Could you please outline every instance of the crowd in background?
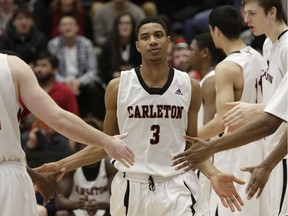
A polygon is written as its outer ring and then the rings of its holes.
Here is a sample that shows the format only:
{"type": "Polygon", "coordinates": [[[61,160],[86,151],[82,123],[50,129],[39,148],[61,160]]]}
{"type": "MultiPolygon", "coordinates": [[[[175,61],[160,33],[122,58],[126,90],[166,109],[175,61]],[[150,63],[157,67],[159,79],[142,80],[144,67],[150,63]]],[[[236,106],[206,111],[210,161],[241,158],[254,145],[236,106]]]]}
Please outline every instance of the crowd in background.
{"type": "MultiPolygon", "coordinates": [[[[229,4],[241,12],[241,0],[180,0],[176,1],[156,0],[147,1],[143,0],[98,0],[0,0],[0,50],[11,50],[21,57],[34,71],[40,85],[61,107],[85,119],[96,127],[101,129],[105,113],[104,97],[106,86],[112,79],[120,76],[121,71],[136,67],[141,64],[141,57],[135,46],[135,29],[140,20],[146,16],[161,16],[168,25],[173,44],[169,51],[169,65],[186,72],[192,77],[201,80],[204,76],[196,62],[190,61],[191,51],[191,43],[200,33],[209,33],[208,18],[212,8],[220,5],[229,4]]],[[[27,156],[27,162],[30,167],[35,167],[47,162],[54,161],[66,156],[79,149],[78,145],[73,143],[54,131],[30,113],[27,109],[23,107],[21,128],[22,136],[22,144],[27,156]]],[[[89,202],[89,198],[94,196],[84,191],[80,200],[68,203],[67,198],[75,199],[70,193],[73,187],[73,175],[70,175],[70,190],[66,190],[64,196],[67,200],[55,198],[40,214],[47,215],[73,215],[71,210],[84,209],[84,204],[88,202],[89,215],[96,215],[97,209],[102,209],[101,215],[108,215],[109,203],[103,203],[99,206],[89,202]]],[[[260,51],[265,38],[264,36],[254,37],[243,22],[241,37],[247,44],[260,51]]],[[[86,178],[97,179],[93,172],[109,172],[109,177],[113,176],[113,167],[107,168],[109,166],[104,161],[83,171],[86,178]]],[[[222,59],[225,55],[218,50],[216,58],[214,55],[210,68],[222,59]]],[[[110,180],[106,180],[105,187],[109,187],[110,180]]],[[[41,197],[37,194],[38,202],[41,206],[41,197]]]]}

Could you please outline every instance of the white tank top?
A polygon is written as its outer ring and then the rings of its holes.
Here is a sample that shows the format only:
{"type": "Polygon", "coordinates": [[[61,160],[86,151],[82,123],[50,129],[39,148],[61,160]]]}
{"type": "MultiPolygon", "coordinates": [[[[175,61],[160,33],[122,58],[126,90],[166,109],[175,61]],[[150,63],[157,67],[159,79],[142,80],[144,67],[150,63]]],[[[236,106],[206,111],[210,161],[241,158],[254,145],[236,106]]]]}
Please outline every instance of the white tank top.
{"type": "MultiPolygon", "coordinates": [[[[263,47],[263,56],[268,65],[267,71],[262,74],[263,96],[264,104],[268,104],[270,100],[273,96],[284,77],[288,70],[288,31],[282,33],[276,42],[272,43],[270,39],[266,37],[263,47]]],[[[278,129],[271,135],[265,138],[265,157],[272,152],[272,151],[277,145],[279,141],[285,130],[287,130],[287,123],[282,123],[278,129]]],[[[284,158],[288,158],[287,154],[284,158]]]]}
{"type": "Polygon", "coordinates": [[[79,200],[80,197],[86,194],[88,195],[88,199],[90,200],[94,199],[98,202],[109,202],[110,198],[110,194],[108,188],[108,178],[105,166],[105,159],[101,160],[98,174],[95,180],[91,181],[89,181],[86,179],[84,174],[82,168],[77,168],[73,176],[73,182],[74,180],[73,188],[70,195],[69,199],[74,200],[79,200]]]}
{"type": "Polygon", "coordinates": [[[135,155],[135,162],[133,166],[128,169],[118,162],[115,163],[115,167],[119,170],[124,172],[154,175],[166,177],[180,173],[182,171],[177,171],[171,166],[172,162],[172,156],[185,150],[186,144],[183,134],[186,133],[188,121],[188,111],[190,106],[191,94],[191,83],[188,74],[172,68],[169,71],[169,77],[163,88],[148,88],[140,74],[139,67],[128,71],[121,72],[120,82],[118,91],[117,108],[117,116],[120,133],[128,132],[128,136],[124,141],[133,151],[135,155]]]}
{"type": "Polygon", "coordinates": [[[20,139],[19,121],[19,117],[21,110],[19,104],[16,98],[14,86],[12,77],[7,61],[7,56],[3,54],[0,54],[0,161],[18,161],[23,162],[25,157],[25,153],[22,149],[20,139]]]}
{"type": "Polygon", "coordinates": [[[265,66],[266,66],[263,58],[259,52],[249,46],[247,46],[239,51],[231,54],[224,59],[223,61],[230,61],[235,63],[239,65],[242,69],[244,82],[242,94],[240,101],[250,103],[254,103],[261,102],[263,97],[259,98],[260,94],[258,93],[257,84],[259,82],[259,78],[263,70],[265,70],[265,66]]]}

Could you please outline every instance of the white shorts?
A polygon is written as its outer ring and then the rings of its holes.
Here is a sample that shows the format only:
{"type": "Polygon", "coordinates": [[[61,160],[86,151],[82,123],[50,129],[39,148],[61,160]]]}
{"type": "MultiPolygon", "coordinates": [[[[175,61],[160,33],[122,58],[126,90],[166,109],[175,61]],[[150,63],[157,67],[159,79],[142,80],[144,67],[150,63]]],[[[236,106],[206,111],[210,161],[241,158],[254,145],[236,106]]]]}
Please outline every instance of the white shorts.
{"type": "Polygon", "coordinates": [[[6,162],[0,162],[0,216],[38,216],[38,212],[37,207],[35,194],[33,186],[31,179],[26,170],[26,168],[22,163],[16,162],[4,161],[6,162]]]}
{"type": "Polygon", "coordinates": [[[202,192],[195,173],[193,171],[178,175],[165,178],[139,174],[125,174],[122,172],[118,172],[115,176],[112,183],[112,193],[110,203],[110,212],[112,216],[149,216],[153,215],[162,216],[173,216],[177,215],[186,216],[208,216],[209,214],[208,204],[202,192]]]}

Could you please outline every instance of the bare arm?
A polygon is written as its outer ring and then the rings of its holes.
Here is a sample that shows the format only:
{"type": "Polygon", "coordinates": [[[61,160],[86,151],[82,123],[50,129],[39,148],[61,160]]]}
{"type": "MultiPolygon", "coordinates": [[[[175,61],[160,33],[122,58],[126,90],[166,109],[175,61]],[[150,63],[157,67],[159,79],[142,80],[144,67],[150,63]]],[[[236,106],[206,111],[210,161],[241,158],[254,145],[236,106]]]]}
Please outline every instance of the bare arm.
{"type": "MultiPolygon", "coordinates": [[[[206,176],[210,179],[212,184],[215,191],[221,199],[222,202],[225,207],[229,207],[233,213],[235,210],[235,206],[239,210],[241,210],[241,205],[243,205],[243,202],[241,198],[238,194],[234,187],[233,182],[241,184],[245,183],[239,179],[238,179],[231,175],[223,174],[208,160],[198,166],[198,169],[206,176]]],[[[197,136],[197,124],[198,112],[200,107],[201,99],[201,91],[199,83],[195,80],[191,80],[192,90],[192,94],[188,117],[189,119],[188,127],[186,133],[192,136],[197,136]]]]}
{"type": "Polygon", "coordinates": [[[87,124],[81,119],[75,115],[64,110],[59,107],[39,85],[34,74],[28,65],[18,58],[13,56],[7,56],[8,62],[13,79],[15,89],[16,97],[21,98],[27,108],[40,119],[55,130],[68,138],[77,142],[98,147],[105,150],[109,155],[122,163],[126,166],[128,164],[132,165],[134,158],[132,151],[117,137],[111,137],[87,124]]]}
{"type": "Polygon", "coordinates": [[[224,131],[224,125],[222,122],[222,117],[230,108],[225,104],[235,100],[235,90],[237,87],[237,79],[242,76],[242,70],[239,66],[234,63],[230,62],[225,62],[217,65],[215,69],[215,75],[216,91],[217,89],[216,96],[216,106],[217,114],[215,118],[210,121],[201,128],[199,129],[198,133],[198,137],[202,139],[209,139],[219,134],[224,131]]]}
{"type": "Polygon", "coordinates": [[[179,154],[175,157],[174,165],[181,164],[179,168],[187,167],[187,169],[195,168],[195,166],[211,157],[214,154],[218,152],[223,151],[241,146],[259,139],[267,136],[275,132],[280,125],[284,121],[279,118],[268,113],[262,112],[262,117],[249,124],[246,125],[231,133],[225,135],[220,138],[211,140],[212,141],[207,142],[197,138],[190,137],[186,137],[187,141],[193,143],[189,150],[179,154]],[[182,163],[186,160],[186,164],[182,163]],[[245,134],[245,136],[242,135],[245,134]]]}
{"type": "Polygon", "coordinates": [[[208,122],[214,118],[216,111],[216,107],[215,102],[216,98],[215,79],[215,77],[213,76],[206,79],[202,86],[202,97],[204,105],[204,118],[203,123],[204,125],[208,122]]]}

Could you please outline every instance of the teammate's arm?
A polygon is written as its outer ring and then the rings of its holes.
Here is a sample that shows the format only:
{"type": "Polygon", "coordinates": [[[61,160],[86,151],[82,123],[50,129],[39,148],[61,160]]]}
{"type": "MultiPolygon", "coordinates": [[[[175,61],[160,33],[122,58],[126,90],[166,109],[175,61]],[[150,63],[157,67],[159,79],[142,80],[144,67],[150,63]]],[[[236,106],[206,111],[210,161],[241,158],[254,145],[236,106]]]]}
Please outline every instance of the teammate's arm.
{"type": "Polygon", "coordinates": [[[66,111],[60,108],[39,85],[34,74],[28,65],[17,57],[13,56],[7,56],[8,63],[10,68],[13,79],[17,99],[21,98],[22,100],[29,110],[48,125],[58,132],[77,142],[98,147],[105,150],[109,155],[122,163],[126,166],[132,165],[134,160],[133,152],[117,137],[111,137],[87,124],[81,119],[73,114],[66,111]]]}
{"type": "MultiPolygon", "coordinates": [[[[241,198],[238,194],[234,187],[233,182],[239,183],[240,184],[245,183],[239,179],[238,179],[231,175],[223,174],[208,160],[203,163],[199,165],[198,169],[211,180],[212,185],[215,191],[219,196],[224,206],[230,208],[233,213],[235,210],[235,206],[239,210],[241,210],[241,205],[243,205],[243,202],[241,198]]],[[[191,102],[189,110],[188,119],[188,127],[186,133],[190,136],[197,136],[197,126],[198,112],[200,107],[201,99],[201,91],[199,83],[195,80],[191,80],[192,91],[191,102]]]]}
{"type": "Polygon", "coordinates": [[[215,76],[214,76],[207,78],[203,84],[202,85],[202,97],[204,105],[204,112],[203,125],[204,125],[214,118],[216,111],[216,105],[215,103],[216,99],[215,80],[215,76]]]}
{"type": "Polygon", "coordinates": [[[230,109],[226,104],[228,102],[235,101],[235,94],[234,92],[237,87],[236,84],[236,78],[242,77],[242,71],[240,67],[234,63],[230,62],[224,62],[218,64],[215,69],[216,96],[216,107],[217,113],[214,119],[210,121],[201,128],[199,129],[198,133],[198,137],[202,139],[209,139],[219,134],[224,131],[224,125],[221,120],[223,115],[230,109]]]}

